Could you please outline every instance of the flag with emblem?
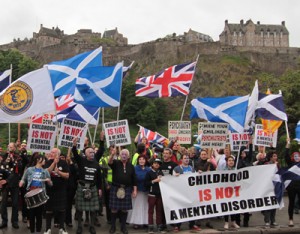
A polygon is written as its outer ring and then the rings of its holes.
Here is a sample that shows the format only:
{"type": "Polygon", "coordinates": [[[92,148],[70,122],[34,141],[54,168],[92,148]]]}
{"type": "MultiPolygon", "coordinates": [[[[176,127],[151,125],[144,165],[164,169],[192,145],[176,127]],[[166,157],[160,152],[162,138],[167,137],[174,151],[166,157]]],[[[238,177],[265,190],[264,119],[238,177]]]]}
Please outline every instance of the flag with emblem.
{"type": "Polygon", "coordinates": [[[73,57],[66,60],[58,61],[51,62],[50,64],[46,65],[49,69],[52,83],[55,97],[60,96],[68,94],[74,94],[75,89],[76,79],[80,76],[80,72],[84,69],[97,66],[102,66],[102,47],[100,47],[95,50],[79,54],[73,57]]]}
{"type": "Polygon", "coordinates": [[[4,90],[0,94],[0,123],[28,122],[28,118],[29,119],[34,115],[41,114],[49,112],[53,112],[55,109],[54,99],[50,77],[47,68],[43,68],[31,72],[26,74],[15,81],[4,90]]]}
{"type": "Polygon", "coordinates": [[[181,96],[185,96],[189,94],[189,91],[195,70],[196,62],[191,62],[193,63],[189,63],[171,66],[160,72],[155,75],[140,78],[136,80],[135,87],[135,92],[136,96],[142,96],[152,98],[168,97],[181,96]]]}
{"type": "Polygon", "coordinates": [[[11,81],[11,69],[7,70],[3,72],[0,72],[0,92],[1,92],[10,85],[11,81]]]}

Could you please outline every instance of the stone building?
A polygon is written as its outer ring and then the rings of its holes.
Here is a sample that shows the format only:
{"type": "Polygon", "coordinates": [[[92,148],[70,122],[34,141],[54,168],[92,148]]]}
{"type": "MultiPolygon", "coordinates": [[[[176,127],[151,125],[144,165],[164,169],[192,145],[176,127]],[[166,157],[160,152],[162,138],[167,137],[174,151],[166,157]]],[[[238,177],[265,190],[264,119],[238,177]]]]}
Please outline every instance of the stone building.
{"type": "Polygon", "coordinates": [[[281,25],[270,25],[262,24],[258,21],[255,25],[250,18],[245,24],[242,19],[239,24],[229,24],[227,19],[225,22],[225,26],[223,32],[219,35],[221,45],[225,45],[251,47],[289,47],[289,33],[285,25],[285,21],[282,21],[281,25]]]}
{"type": "Polygon", "coordinates": [[[115,29],[111,30],[106,30],[103,34],[103,38],[112,39],[117,42],[118,45],[127,45],[128,43],[128,39],[125,37],[123,37],[123,34],[119,33],[116,27],[115,29]]]}
{"type": "Polygon", "coordinates": [[[213,39],[209,36],[208,35],[197,32],[191,29],[189,29],[189,31],[184,33],[184,37],[185,41],[190,42],[213,42],[213,39]]]}
{"type": "Polygon", "coordinates": [[[41,47],[45,47],[53,45],[60,44],[62,39],[64,36],[64,31],[59,29],[58,27],[50,29],[45,27],[44,28],[42,23],[40,26],[40,29],[38,33],[33,32],[33,40],[41,47]]]}

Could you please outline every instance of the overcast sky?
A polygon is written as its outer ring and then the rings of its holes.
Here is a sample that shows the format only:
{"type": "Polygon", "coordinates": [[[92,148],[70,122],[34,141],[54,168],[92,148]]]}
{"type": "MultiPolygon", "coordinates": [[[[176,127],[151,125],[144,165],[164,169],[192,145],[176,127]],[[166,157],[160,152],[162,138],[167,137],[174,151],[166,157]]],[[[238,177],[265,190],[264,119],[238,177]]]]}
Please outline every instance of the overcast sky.
{"type": "Polygon", "coordinates": [[[0,40],[0,44],[8,43],[16,39],[32,38],[32,33],[39,31],[41,23],[44,27],[51,28],[57,26],[67,34],[72,34],[76,33],[78,29],[92,29],[93,32],[102,32],[117,27],[119,32],[128,38],[129,44],[134,44],[153,40],[173,33],[182,34],[190,29],[206,34],[210,35],[214,41],[219,41],[219,35],[224,28],[224,22],[227,18],[230,23],[239,23],[242,18],[245,22],[250,18],[255,24],[258,20],[262,24],[280,24],[284,20],[290,35],[290,46],[295,47],[300,47],[300,31],[299,20],[300,0],[253,0],[249,1],[239,0],[124,0],[1,0],[0,29],[1,29],[0,40]]]}

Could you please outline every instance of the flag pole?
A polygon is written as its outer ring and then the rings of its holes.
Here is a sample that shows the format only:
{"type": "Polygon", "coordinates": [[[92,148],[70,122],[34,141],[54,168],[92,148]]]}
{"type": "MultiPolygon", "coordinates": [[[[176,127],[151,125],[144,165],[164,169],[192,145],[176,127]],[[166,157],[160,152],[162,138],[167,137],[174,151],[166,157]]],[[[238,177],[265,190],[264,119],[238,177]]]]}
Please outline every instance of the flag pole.
{"type": "MultiPolygon", "coordinates": [[[[187,102],[189,93],[186,95],[186,98],[184,104],[183,109],[180,120],[181,122],[183,119],[183,117],[187,102]]],[[[195,72],[194,73],[194,74],[193,74],[191,82],[189,86],[189,90],[190,92],[190,87],[191,87],[194,76],[195,72]]],[[[196,59],[195,70],[196,72],[196,66],[199,58],[199,54],[198,54],[196,59]]]]}
{"type": "Polygon", "coordinates": [[[285,125],[287,137],[287,139],[291,139],[289,137],[289,133],[287,121],[285,121],[285,125]]]}
{"type": "Polygon", "coordinates": [[[94,134],[92,144],[96,143],[95,142],[97,129],[99,124],[100,112],[101,107],[100,109],[99,107],[98,114],[97,125],[96,123],[94,134]]]}
{"type": "Polygon", "coordinates": [[[86,122],[84,126],[81,130],[75,137],[76,139],[88,125],[89,123],[99,111],[100,109],[99,107],[97,110],[93,115],[88,122],[86,122]]]}
{"type": "MultiPolygon", "coordinates": [[[[11,141],[11,123],[8,123],[8,134],[9,144],[11,141]]],[[[10,64],[10,70],[9,85],[10,85],[12,81],[12,64],[10,64]]],[[[19,126],[19,123],[18,124],[19,126]]],[[[19,138],[19,135],[18,136],[19,138]]]]}

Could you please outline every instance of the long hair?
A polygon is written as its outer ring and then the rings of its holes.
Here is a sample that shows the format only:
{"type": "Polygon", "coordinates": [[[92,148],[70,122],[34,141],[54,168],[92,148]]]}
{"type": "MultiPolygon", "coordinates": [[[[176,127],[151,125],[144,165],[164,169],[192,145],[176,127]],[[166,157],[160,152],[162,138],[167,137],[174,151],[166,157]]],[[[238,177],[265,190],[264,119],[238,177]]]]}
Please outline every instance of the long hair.
{"type": "Polygon", "coordinates": [[[38,154],[34,156],[33,161],[33,166],[37,165],[37,164],[42,158],[42,161],[45,160],[45,156],[40,154],[38,154]]]}

